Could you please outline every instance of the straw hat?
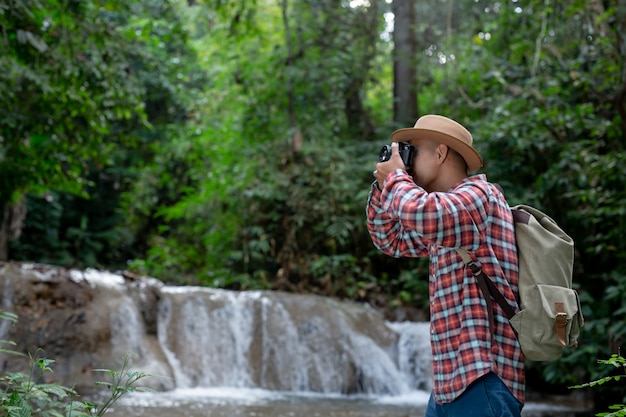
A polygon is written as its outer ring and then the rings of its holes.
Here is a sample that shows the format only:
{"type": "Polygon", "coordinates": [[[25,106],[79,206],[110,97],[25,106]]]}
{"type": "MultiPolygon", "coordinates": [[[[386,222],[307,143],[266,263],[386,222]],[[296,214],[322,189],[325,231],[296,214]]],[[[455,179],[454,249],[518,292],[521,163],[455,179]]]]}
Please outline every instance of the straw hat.
{"type": "Polygon", "coordinates": [[[483,165],[483,161],[480,155],[472,146],[473,140],[471,133],[460,124],[453,120],[443,116],[437,115],[425,115],[418,119],[413,128],[405,128],[397,130],[391,134],[391,140],[395,142],[409,142],[410,140],[419,138],[430,139],[438,143],[444,144],[456,151],[463,157],[467,164],[468,168],[468,172],[478,171],[483,165]]]}

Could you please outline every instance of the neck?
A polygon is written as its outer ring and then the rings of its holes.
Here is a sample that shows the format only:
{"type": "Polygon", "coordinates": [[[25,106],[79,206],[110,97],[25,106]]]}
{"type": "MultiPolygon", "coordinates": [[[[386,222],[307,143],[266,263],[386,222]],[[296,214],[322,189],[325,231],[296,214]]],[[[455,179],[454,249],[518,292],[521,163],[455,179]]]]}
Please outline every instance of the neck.
{"type": "Polygon", "coordinates": [[[443,173],[431,184],[429,192],[447,192],[459,182],[466,178],[468,176],[465,172],[456,170],[450,170],[443,173]]]}

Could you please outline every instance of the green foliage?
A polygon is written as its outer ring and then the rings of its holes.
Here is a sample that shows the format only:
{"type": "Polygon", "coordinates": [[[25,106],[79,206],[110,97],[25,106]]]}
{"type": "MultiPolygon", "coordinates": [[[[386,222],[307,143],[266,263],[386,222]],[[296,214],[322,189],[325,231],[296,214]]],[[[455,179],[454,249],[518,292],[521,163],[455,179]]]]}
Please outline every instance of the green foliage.
{"type": "MultiPolygon", "coordinates": [[[[101,372],[107,374],[110,378],[110,382],[97,382],[96,385],[104,387],[108,392],[108,396],[102,405],[93,402],[76,400],[78,395],[73,388],[66,387],[55,383],[45,383],[41,382],[46,373],[53,373],[51,366],[55,361],[47,358],[30,356],[30,369],[28,375],[19,372],[0,374],[0,412],[5,412],[7,417],[28,417],[32,416],[49,417],[101,417],[123,396],[132,392],[142,391],[146,392],[152,390],[136,386],[138,381],[151,375],[130,368],[130,355],[126,354],[123,359],[123,363],[119,372],[106,369],[96,369],[95,372],[101,372]]],[[[17,322],[17,316],[9,312],[0,311],[0,319],[17,322]]],[[[25,356],[21,353],[0,349],[3,353],[25,356]]],[[[0,345],[7,343],[14,344],[13,342],[0,341],[0,345]]]]}
{"type": "MultiPolygon", "coordinates": [[[[66,150],[72,155],[66,156],[62,147],[55,147],[54,157],[64,160],[75,157],[80,160],[75,169],[64,169],[62,173],[73,176],[68,182],[73,188],[64,186],[66,179],[53,177],[35,167],[57,163],[56,159],[47,161],[43,155],[23,155],[27,159],[40,161],[30,169],[41,187],[32,184],[9,164],[2,164],[8,171],[0,173],[0,178],[17,178],[26,181],[22,187],[14,187],[7,182],[8,191],[0,191],[1,196],[17,195],[29,190],[46,192],[28,199],[29,214],[21,241],[12,243],[11,250],[14,259],[37,259],[42,262],[83,267],[102,265],[124,267],[130,251],[142,253],[146,250],[145,236],[158,228],[153,222],[143,222],[134,234],[130,234],[120,209],[121,193],[132,187],[144,164],[161,155],[163,145],[186,129],[183,124],[192,119],[193,107],[199,87],[205,82],[204,73],[196,65],[196,57],[189,46],[183,23],[170,2],[156,0],[132,5],[106,1],[101,8],[87,7],[76,15],[65,16],[62,22],[74,28],[87,28],[95,43],[89,52],[92,57],[102,54],[107,59],[93,58],[91,70],[108,79],[102,81],[115,95],[133,102],[133,113],[119,108],[115,112],[127,115],[120,118],[105,118],[97,105],[118,106],[123,105],[98,93],[99,84],[79,77],[75,80],[70,77],[65,83],[78,82],[93,107],[88,116],[106,122],[106,129],[90,130],[96,123],[85,118],[84,134],[74,125],[66,135],[85,135],[85,140],[66,150]],[[115,69],[114,51],[124,63],[123,77],[108,74],[115,69]],[[97,33],[98,24],[105,25],[115,36],[97,33]],[[109,36],[101,43],[96,36],[109,36]]],[[[72,108],[72,103],[56,100],[46,105],[59,111],[71,112],[76,117],[85,117],[72,108]]],[[[36,129],[37,118],[24,116],[31,110],[17,107],[16,112],[24,115],[23,129],[36,129]]],[[[66,126],[65,120],[46,110],[46,123],[52,123],[58,130],[66,126]]],[[[45,16],[57,10],[51,5],[33,3],[33,12],[45,16]]],[[[35,68],[52,77],[61,77],[58,67],[35,68]]],[[[67,42],[78,42],[83,49],[83,40],[79,31],[68,35],[67,42]]],[[[9,153],[16,140],[0,141],[0,157],[5,146],[9,153]]],[[[9,51],[20,53],[20,44],[7,46],[9,51]]],[[[34,57],[27,56],[23,66],[33,66],[34,57]]],[[[177,192],[165,197],[171,200],[179,198],[177,192]]],[[[10,162],[30,166],[14,157],[10,162]]],[[[66,65],[78,65],[68,58],[66,65]]],[[[69,74],[80,74],[82,70],[76,69],[69,74]]],[[[55,129],[52,134],[64,139],[55,129]]],[[[59,85],[59,89],[67,89],[67,85],[59,85]]],[[[155,215],[148,209],[148,216],[155,215]]]]}
{"type": "MultiPolygon", "coordinates": [[[[617,375],[610,375],[585,383],[568,387],[571,389],[578,389],[590,387],[597,387],[609,382],[620,382],[622,378],[626,378],[626,359],[619,354],[613,354],[609,359],[603,360],[598,360],[598,363],[614,367],[621,373],[617,375]]],[[[597,413],[594,415],[601,417],[621,417],[626,416],[626,405],[622,404],[616,404],[609,406],[609,409],[614,411],[597,413]]]]}
{"type": "MultiPolygon", "coordinates": [[[[626,166],[623,155],[626,99],[623,94],[624,52],[621,36],[626,9],[622,6],[603,10],[600,4],[575,0],[558,2],[535,1],[505,4],[481,3],[483,13],[465,15],[472,17],[459,24],[459,33],[466,33],[465,37],[453,36],[449,42],[433,42],[439,53],[434,55],[441,64],[430,66],[428,71],[435,82],[423,91],[421,107],[423,111],[452,115],[471,128],[477,147],[485,159],[484,171],[491,180],[502,185],[510,204],[525,202],[543,208],[574,237],[576,254],[574,282],[580,294],[586,320],[582,333],[580,347],[565,354],[561,360],[540,365],[539,370],[546,380],[554,384],[571,384],[580,373],[596,377],[595,358],[606,356],[625,340],[623,313],[626,300],[623,295],[626,278],[624,267],[625,239],[626,166]]],[[[537,368],[538,364],[528,363],[528,368],[537,368]]]]}
{"type": "Polygon", "coordinates": [[[43,358],[31,358],[30,374],[26,375],[19,373],[8,373],[0,377],[0,385],[2,389],[0,393],[0,410],[7,411],[9,416],[23,416],[40,415],[45,417],[50,416],[61,416],[59,410],[65,409],[65,400],[75,394],[72,389],[55,384],[40,383],[36,376],[38,372],[44,373],[53,371],[49,367],[54,361],[43,358]]]}
{"type": "MultiPolygon", "coordinates": [[[[4,345],[10,345],[14,346],[16,344],[12,341],[8,341],[0,339],[0,352],[6,353],[14,355],[21,355],[20,353],[6,348],[5,349],[4,345]]],[[[0,310],[0,319],[8,321],[16,324],[18,318],[16,314],[0,310]]]]}
{"type": "Polygon", "coordinates": [[[107,180],[101,176],[94,178],[93,186],[85,188],[91,197],[87,199],[63,192],[50,192],[41,196],[29,195],[26,200],[28,220],[22,230],[22,238],[11,246],[12,252],[17,259],[36,259],[40,262],[80,267],[90,267],[100,264],[123,267],[117,264],[119,258],[131,241],[131,237],[123,230],[116,227],[123,219],[117,209],[119,205],[119,195],[112,193],[107,180]],[[111,249],[110,242],[116,242],[116,246],[111,249]]]}
{"type": "Polygon", "coordinates": [[[110,382],[104,381],[96,382],[96,385],[103,387],[108,391],[109,395],[104,404],[98,405],[91,402],[82,402],[81,404],[88,412],[87,416],[103,416],[120,398],[129,393],[136,392],[153,392],[149,389],[144,387],[137,387],[136,383],[140,380],[151,376],[143,371],[130,369],[130,355],[125,355],[123,359],[123,363],[120,370],[116,371],[105,369],[95,369],[94,372],[101,372],[109,376],[111,380],[110,382]]]}
{"type": "MultiPolygon", "coordinates": [[[[367,289],[383,291],[372,272],[392,263],[385,260],[373,263],[369,257],[374,252],[364,228],[363,212],[371,176],[370,167],[382,143],[362,140],[368,134],[368,112],[362,111],[354,122],[350,105],[359,104],[350,95],[351,85],[366,83],[375,89],[376,83],[369,69],[377,49],[376,28],[380,28],[380,9],[351,9],[329,4],[315,6],[303,1],[283,10],[269,6],[257,11],[264,19],[251,19],[247,30],[233,38],[230,25],[219,25],[220,18],[212,14],[210,37],[202,42],[201,58],[211,63],[213,99],[205,104],[210,115],[193,142],[185,138],[166,144],[163,159],[144,169],[146,184],[138,183],[131,195],[134,211],[146,202],[157,214],[159,221],[158,235],[151,236],[147,257],[132,261],[131,268],[175,282],[199,283],[230,288],[274,288],[320,292],[331,295],[358,297],[367,289]],[[163,183],[175,190],[190,190],[172,201],[161,201],[154,196],[163,183]],[[172,163],[186,168],[179,175],[168,176],[172,163]],[[355,22],[369,25],[373,30],[364,32],[355,22]],[[195,183],[185,183],[186,178],[198,179],[195,183]]],[[[150,211],[142,210],[132,214],[131,221],[151,221],[150,211]]],[[[196,26],[206,28],[204,13],[193,14],[196,26]]],[[[388,118],[388,113],[381,112],[381,119],[388,118]]]]}
{"type": "MultiPolygon", "coordinates": [[[[391,114],[393,77],[392,44],[380,36],[388,5],[382,0],[370,1],[371,7],[349,7],[346,2],[297,0],[288,2],[206,1],[189,8],[185,1],[0,2],[0,25],[5,36],[0,43],[0,104],[6,111],[0,118],[0,203],[13,202],[29,190],[27,222],[20,239],[10,246],[15,258],[78,266],[126,267],[173,283],[210,285],[236,289],[261,288],[311,292],[363,300],[380,307],[428,306],[427,261],[390,259],[375,252],[366,230],[364,210],[376,156],[397,125],[391,114]]],[[[451,9],[439,0],[419,2],[416,27],[420,49],[417,86],[421,113],[447,114],[468,126],[483,157],[489,179],[502,185],[510,203],[527,202],[546,210],[576,241],[576,281],[587,319],[579,348],[540,369],[552,384],[570,384],[580,374],[596,376],[595,359],[607,356],[626,339],[623,323],[626,288],[626,193],[624,63],[624,6],[583,0],[510,2],[461,2],[451,9]]]]}
{"type": "Polygon", "coordinates": [[[44,6],[38,0],[20,2],[0,2],[0,22],[4,35],[0,47],[0,106],[5,110],[0,118],[0,204],[2,206],[26,192],[41,192],[51,188],[80,193],[85,182],[81,174],[88,162],[106,163],[111,152],[117,145],[132,142],[131,138],[114,134],[111,127],[116,124],[121,126],[133,120],[141,123],[144,118],[141,96],[143,90],[136,77],[131,75],[129,62],[140,52],[136,46],[117,29],[120,17],[127,13],[126,3],[113,1],[78,3],[71,1],[49,2],[44,6]]]}
{"type": "MultiPolygon", "coordinates": [[[[359,263],[365,253],[358,253],[358,240],[367,238],[360,229],[362,222],[358,215],[363,212],[363,201],[367,198],[362,190],[367,190],[367,177],[355,169],[350,160],[354,148],[343,149],[338,147],[329,152],[328,147],[306,146],[299,151],[291,150],[289,145],[272,145],[263,151],[256,178],[247,188],[242,196],[244,212],[248,222],[242,230],[241,246],[231,254],[239,261],[233,268],[241,267],[242,272],[263,271],[271,278],[279,270],[279,284],[282,289],[313,288],[323,285],[319,282],[325,278],[334,283],[329,286],[344,290],[350,287],[345,281],[358,277],[368,278],[360,269],[359,263]]],[[[331,294],[338,293],[330,289],[331,294]]]]}

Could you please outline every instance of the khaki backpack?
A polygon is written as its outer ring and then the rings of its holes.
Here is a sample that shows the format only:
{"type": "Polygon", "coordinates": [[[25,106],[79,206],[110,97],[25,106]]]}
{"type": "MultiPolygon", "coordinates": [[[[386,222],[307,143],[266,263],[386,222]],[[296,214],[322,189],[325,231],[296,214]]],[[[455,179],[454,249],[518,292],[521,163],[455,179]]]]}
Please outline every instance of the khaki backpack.
{"type": "MultiPolygon", "coordinates": [[[[525,205],[519,205],[511,208],[514,220],[519,262],[519,281],[520,311],[516,312],[497,289],[490,278],[484,273],[467,252],[461,249],[456,249],[465,263],[476,277],[484,297],[488,301],[490,295],[501,306],[516,333],[525,358],[535,361],[545,361],[557,359],[562,355],[564,348],[577,346],[580,330],[584,323],[578,294],[572,287],[572,280],[574,256],[574,241],[557,224],[554,220],[536,208],[525,205]]],[[[491,328],[494,328],[492,303],[486,302],[491,328]]]]}

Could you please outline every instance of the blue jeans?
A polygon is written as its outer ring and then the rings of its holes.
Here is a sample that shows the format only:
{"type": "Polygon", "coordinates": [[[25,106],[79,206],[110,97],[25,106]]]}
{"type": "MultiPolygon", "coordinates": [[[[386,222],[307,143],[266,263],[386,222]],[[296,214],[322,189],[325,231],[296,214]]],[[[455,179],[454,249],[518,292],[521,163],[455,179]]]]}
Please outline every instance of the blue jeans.
{"type": "Polygon", "coordinates": [[[513,396],[497,375],[493,373],[489,373],[472,383],[463,394],[451,403],[445,404],[437,404],[432,393],[426,410],[425,417],[463,417],[467,416],[484,417],[520,417],[523,405],[513,396]]]}

